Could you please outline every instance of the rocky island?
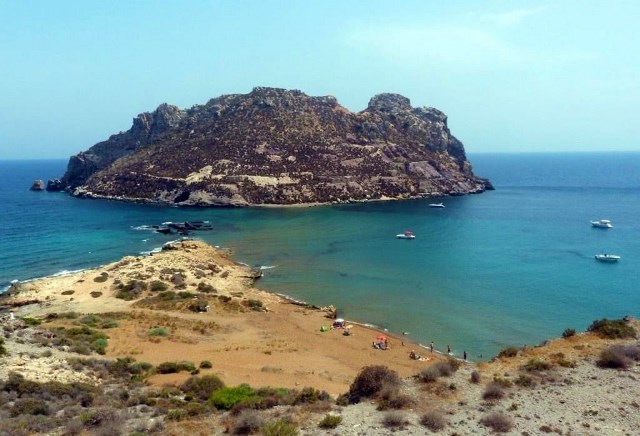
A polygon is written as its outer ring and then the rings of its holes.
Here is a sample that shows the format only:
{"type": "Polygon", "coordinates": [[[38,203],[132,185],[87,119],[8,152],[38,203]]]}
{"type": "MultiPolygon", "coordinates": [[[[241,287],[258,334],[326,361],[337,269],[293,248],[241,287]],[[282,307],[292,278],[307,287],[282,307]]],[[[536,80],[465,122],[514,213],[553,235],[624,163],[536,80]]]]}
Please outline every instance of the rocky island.
{"type": "Polygon", "coordinates": [[[479,193],[492,188],[490,181],[475,176],[462,144],[448,131],[446,114],[434,108],[413,108],[408,98],[395,94],[381,94],[372,98],[365,110],[355,113],[340,105],[334,97],[311,97],[300,91],[258,87],[248,94],[223,95],[185,110],[166,104],[160,105],[154,112],[137,115],[128,131],[116,134],[71,158],[66,172],[60,180],[49,180],[47,191],[66,190],[76,197],[113,199],[190,206],[239,206],[317,204],[373,200],[398,199],[479,193]]]}

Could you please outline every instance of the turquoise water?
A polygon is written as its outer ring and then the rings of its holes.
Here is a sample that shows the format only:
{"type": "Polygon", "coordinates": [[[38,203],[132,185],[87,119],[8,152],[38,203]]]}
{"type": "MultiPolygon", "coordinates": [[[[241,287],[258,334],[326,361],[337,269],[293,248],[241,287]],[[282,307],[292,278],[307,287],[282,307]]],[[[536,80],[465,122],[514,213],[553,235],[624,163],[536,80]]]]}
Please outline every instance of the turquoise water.
{"type": "Polygon", "coordinates": [[[184,209],[92,200],[78,200],[61,193],[31,192],[27,190],[34,179],[58,176],[64,172],[65,161],[0,162],[0,200],[5,207],[0,223],[2,230],[0,257],[0,289],[14,279],[20,280],[98,265],[155,248],[172,237],[133,228],[168,221],[211,220],[215,230],[197,235],[210,243],[233,248],[237,261],[270,266],[259,286],[318,304],[335,304],[347,318],[372,323],[396,332],[408,331],[413,339],[444,349],[449,343],[455,353],[487,357],[506,345],[532,345],[560,334],[567,326],[582,330],[595,318],[639,314],[640,204],[640,154],[481,154],[469,156],[477,174],[492,179],[497,190],[479,195],[438,199],[447,204],[445,209],[428,208],[428,200],[289,209],[184,209]],[[601,264],[592,257],[601,251],[622,255],[619,264],[601,264]],[[590,219],[611,218],[615,229],[601,230],[590,227],[590,219]],[[410,228],[416,235],[416,240],[397,240],[394,235],[410,228]]]}

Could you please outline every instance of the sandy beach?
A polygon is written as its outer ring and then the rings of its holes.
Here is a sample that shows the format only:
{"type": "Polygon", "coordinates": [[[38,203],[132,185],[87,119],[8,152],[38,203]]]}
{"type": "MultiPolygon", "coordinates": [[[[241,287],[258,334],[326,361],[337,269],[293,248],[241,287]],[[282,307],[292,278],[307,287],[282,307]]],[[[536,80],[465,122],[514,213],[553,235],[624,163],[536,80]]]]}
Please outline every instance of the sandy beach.
{"type": "MultiPolygon", "coordinates": [[[[360,325],[347,322],[348,329],[333,329],[333,308],[312,308],[260,289],[255,270],[232,261],[229,252],[195,240],[176,242],[170,248],[149,256],[131,257],[97,268],[63,276],[48,277],[17,285],[18,294],[10,299],[13,305],[25,300],[38,303],[15,307],[16,316],[43,317],[51,313],[77,312],[82,314],[124,312],[129,315],[118,322],[119,326],[108,330],[109,344],[106,349],[106,357],[113,358],[129,356],[155,365],[169,361],[191,361],[197,366],[203,359],[212,362],[212,368],[201,372],[217,374],[228,385],[248,383],[253,386],[298,387],[310,386],[336,395],[344,393],[361,368],[368,365],[384,365],[395,370],[403,377],[414,375],[441,356],[420,349],[408,336],[398,336],[360,325]],[[146,301],[155,294],[148,290],[129,301],[116,297],[119,283],[126,284],[132,280],[165,283],[169,291],[194,293],[191,297],[174,304],[158,304],[146,301]],[[207,300],[209,311],[196,313],[187,308],[194,300],[207,300]],[[389,350],[375,349],[372,344],[380,334],[388,338],[389,350]],[[149,336],[149,329],[163,326],[170,334],[165,337],[149,336]],[[412,348],[427,357],[421,361],[409,359],[412,348]],[[246,303],[251,300],[260,301],[264,310],[252,310],[246,303]],[[209,286],[216,291],[206,293],[198,293],[198,287],[209,286]],[[328,331],[321,331],[322,326],[329,327],[328,331]]],[[[180,382],[188,377],[188,373],[153,376],[149,382],[159,385],[180,382]]]]}
{"type": "MultiPolygon", "coordinates": [[[[333,434],[358,435],[424,434],[428,425],[424,417],[431,413],[442,426],[461,435],[492,434],[494,430],[485,420],[506,422],[511,434],[633,434],[638,429],[639,364],[630,360],[626,369],[604,369],[596,360],[611,345],[627,346],[634,353],[639,353],[637,338],[608,339],[591,332],[579,333],[524,349],[513,349],[511,357],[499,357],[487,362],[462,364],[458,370],[426,382],[423,375],[436,368],[432,364],[451,365],[443,356],[411,343],[408,336],[396,335],[346,321],[347,328],[333,328],[334,307],[317,308],[258,288],[260,281],[258,271],[233,261],[230,252],[192,239],[167,245],[161,252],[141,257],[128,257],[95,269],[16,284],[0,301],[5,311],[1,321],[10,352],[1,358],[0,382],[10,379],[12,371],[38,383],[86,383],[99,386],[105,383],[100,372],[78,370],[74,363],[81,356],[68,347],[50,347],[56,327],[78,328],[87,313],[118,321],[101,331],[109,336],[104,356],[112,361],[125,356],[157,366],[165,362],[211,362],[211,368],[200,368],[199,376],[215,374],[229,387],[245,383],[255,387],[313,388],[329,393],[334,399],[345,392],[364,366],[381,365],[397,372],[403,380],[394,395],[403,401],[396,411],[380,411],[381,398],[346,407],[333,401],[289,407],[287,417],[304,435],[328,434],[318,427],[328,411],[340,416],[341,424],[333,434]],[[380,336],[385,336],[390,348],[382,351],[371,345],[380,336]],[[409,354],[413,348],[426,359],[411,360],[409,354]],[[489,398],[486,393],[492,389],[500,394],[489,398]],[[39,328],[33,318],[46,321],[39,328]]],[[[222,434],[243,420],[231,412],[201,413],[186,421],[170,417],[174,407],[187,407],[188,400],[162,396],[161,391],[174,388],[190,377],[189,371],[162,375],[156,372],[144,381],[144,388],[166,403],[160,420],[155,409],[133,402],[121,410],[128,418],[116,427],[100,424],[105,432],[142,429],[161,434],[222,434]]],[[[279,408],[253,413],[254,419],[277,420],[283,416],[279,408]]],[[[6,393],[0,396],[3,407],[16,408],[19,402],[6,393]]],[[[637,331],[640,323],[631,317],[624,323],[637,331]]],[[[71,408],[70,413],[77,414],[86,409],[71,408]]],[[[91,414],[103,410],[94,405],[91,414]]],[[[15,429],[17,424],[13,422],[6,428],[15,429]]],[[[119,400],[130,398],[127,391],[119,400]]],[[[75,428],[88,427],[80,422],[75,428]]]]}

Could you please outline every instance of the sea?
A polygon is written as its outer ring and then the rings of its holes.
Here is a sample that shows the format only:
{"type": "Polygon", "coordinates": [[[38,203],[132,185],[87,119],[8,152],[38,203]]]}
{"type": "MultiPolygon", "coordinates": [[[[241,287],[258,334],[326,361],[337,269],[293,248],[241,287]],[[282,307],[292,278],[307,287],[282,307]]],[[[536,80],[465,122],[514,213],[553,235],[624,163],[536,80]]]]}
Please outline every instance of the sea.
{"type": "Polygon", "coordinates": [[[264,269],[264,275],[257,286],[320,306],[333,304],[346,319],[370,324],[424,344],[433,341],[437,350],[446,350],[448,345],[457,356],[466,351],[471,359],[488,359],[506,346],[534,346],[571,328],[584,331],[594,319],[640,315],[640,153],[554,153],[468,154],[476,174],[491,179],[496,190],[468,196],[294,208],[182,208],[74,198],[64,193],[36,192],[28,190],[34,180],[60,177],[65,171],[67,160],[0,161],[0,293],[13,282],[76,271],[109,263],[127,255],[146,255],[177,236],[156,233],[149,227],[170,221],[208,220],[214,229],[197,233],[193,237],[233,250],[235,260],[264,269]],[[598,252],[621,255],[618,263],[600,263],[593,258],[598,252]],[[611,219],[613,229],[592,228],[590,220],[611,219]],[[417,238],[405,241],[394,236],[406,230],[413,231],[417,238]],[[442,201],[446,208],[430,208],[427,204],[442,201]]]}

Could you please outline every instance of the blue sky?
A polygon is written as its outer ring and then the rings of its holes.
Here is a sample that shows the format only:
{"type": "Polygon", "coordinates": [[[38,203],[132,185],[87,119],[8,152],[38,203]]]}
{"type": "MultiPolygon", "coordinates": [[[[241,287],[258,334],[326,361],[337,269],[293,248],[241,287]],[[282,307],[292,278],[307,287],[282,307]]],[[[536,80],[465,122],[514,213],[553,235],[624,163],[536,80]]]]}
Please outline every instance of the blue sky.
{"type": "Polygon", "coordinates": [[[133,116],[167,102],[185,108],[223,94],[249,92],[255,85],[299,89],[310,95],[332,95],[353,112],[363,110],[374,94],[394,91],[411,99],[413,106],[434,106],[449,115],[449,127],[470,152],[601,151],[640,151],[640,41],[637,24],[640,19],[640,1],[457,1],[405,0],[398,2],[372,0],[274,1],[270,0],[206,1],[64,1],[0,0],[0,158],[65,158],[130,127],[133,116]]]}

